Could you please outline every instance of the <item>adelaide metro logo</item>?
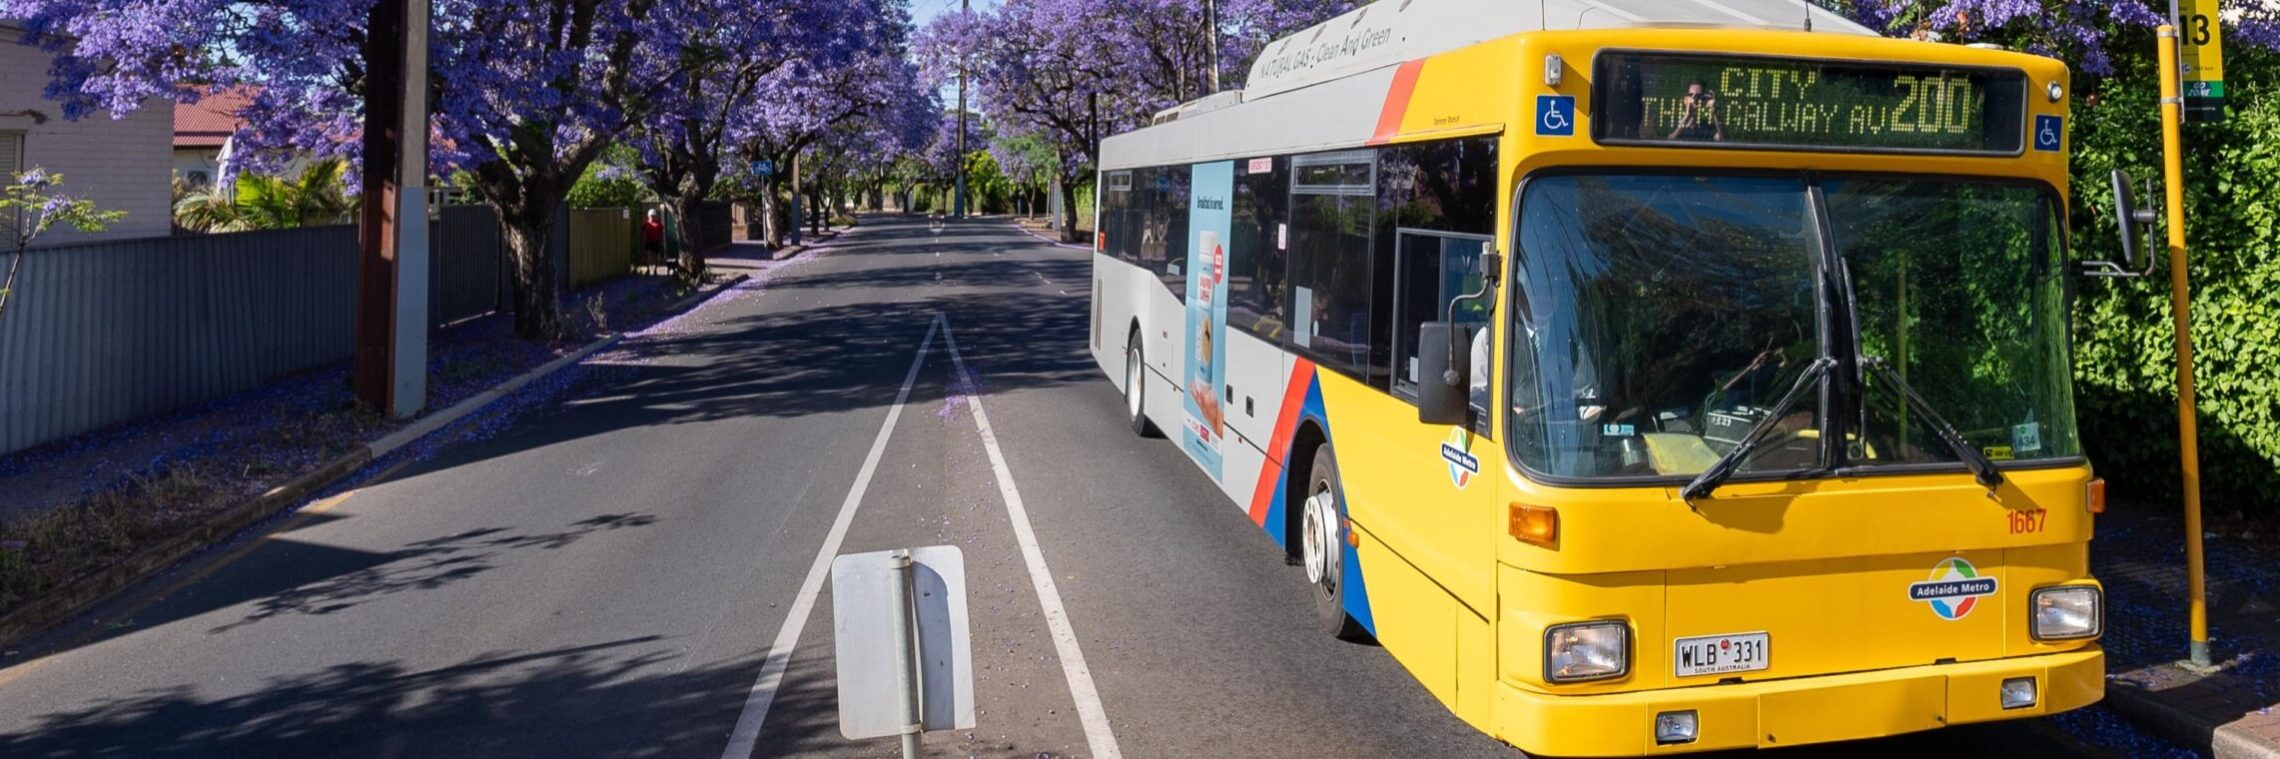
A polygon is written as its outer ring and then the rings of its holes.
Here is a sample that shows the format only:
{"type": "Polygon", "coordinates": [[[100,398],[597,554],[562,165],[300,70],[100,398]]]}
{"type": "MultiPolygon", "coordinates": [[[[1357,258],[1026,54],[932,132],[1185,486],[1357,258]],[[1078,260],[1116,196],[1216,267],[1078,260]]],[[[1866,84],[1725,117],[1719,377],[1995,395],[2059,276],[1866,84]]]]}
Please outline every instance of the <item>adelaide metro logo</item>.
{"type": "Polygon", "coordinates": [[[1995,595],[1999,584],[1994,577],[1981,577],[1969,561],[1958,557],[1950,557],[1935,566],[1929,580],[1913,583],[1908,587],[1909,598],[1913,601],[1928,602],[1935,614],[1949,621],[1960,620],[1971,612],[1980,598],[1995,595]]]}
{"type": "Polygon", "coordinates": [[[1457,489],[1462,490],[1468,486],[1471,479],[1480,472],[1479,459],[1468,452],[1471,436],[1466,430],[1459,428],[1454,430],[1440,447],[1441,458],[1446,462],[1449,475],[1453,484],[1457,489]]]}

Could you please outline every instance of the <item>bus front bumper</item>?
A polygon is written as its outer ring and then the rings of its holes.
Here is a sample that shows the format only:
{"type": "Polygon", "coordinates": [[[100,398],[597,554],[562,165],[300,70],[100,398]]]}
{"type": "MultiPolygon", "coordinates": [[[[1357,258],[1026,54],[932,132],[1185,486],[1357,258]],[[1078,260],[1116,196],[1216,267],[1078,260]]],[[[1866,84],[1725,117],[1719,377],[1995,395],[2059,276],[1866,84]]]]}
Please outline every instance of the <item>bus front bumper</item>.
{"type": "Polygon", "coordinates": [[[2095,647],[2076,652],[1770,681],[1597,695],[1552,695],[1499,683],[1496,717],[1498,737],[1526,751],[1551,756],[1628,756],[1756,747],[1765,748],[1889,736],[1960,724],[2056,714],[2096,703],[2103,695],[2104,653],[2095,647]],[[1659,744],[1656,735],[1656,715],[1688,711],[1695,714],[1696,736],[1691,742],[1659,744]],[[2038,695],[2032,706],[2004,709],[2000,701],[2003,681],[2024,677],[2035,677],[2038,695]]]}

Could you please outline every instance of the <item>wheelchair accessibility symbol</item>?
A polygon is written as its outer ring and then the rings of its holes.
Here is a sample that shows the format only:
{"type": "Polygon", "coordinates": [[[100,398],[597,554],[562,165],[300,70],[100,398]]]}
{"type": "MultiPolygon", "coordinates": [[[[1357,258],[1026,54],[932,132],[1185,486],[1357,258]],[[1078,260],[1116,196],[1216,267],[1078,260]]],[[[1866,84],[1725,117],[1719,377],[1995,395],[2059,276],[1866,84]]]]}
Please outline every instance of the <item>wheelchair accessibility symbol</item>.
{"type": "Polygon", "coordinates": [[[2064,130],[2063,118],[2055,115],[2038,115],[2035,120],[2034,149],[2041,152],[2059,152],[2063,146],[2064,130]]]}
{"type": "Polygon", "coordinates": [[[1542,136],[1572,137],[1575,133],[1575,98],[1571,96],[1542,95],[1538,98],[1536,134],[1542,136]]]}

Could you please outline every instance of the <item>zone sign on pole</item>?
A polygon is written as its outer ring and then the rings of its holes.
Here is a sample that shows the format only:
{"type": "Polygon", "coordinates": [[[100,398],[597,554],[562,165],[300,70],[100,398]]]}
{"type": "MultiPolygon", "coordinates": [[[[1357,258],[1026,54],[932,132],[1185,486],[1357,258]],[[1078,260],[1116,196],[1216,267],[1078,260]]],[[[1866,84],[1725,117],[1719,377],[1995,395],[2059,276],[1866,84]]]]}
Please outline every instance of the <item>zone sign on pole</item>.
{"type": "Polygon", "coordinates": [[[2182,0],[2178,19],[2185,114],[2188,120],[2196,122],[2218,122],[2224,119],[2225,91],[2219,10],[2220,0],[2182,0]]]}

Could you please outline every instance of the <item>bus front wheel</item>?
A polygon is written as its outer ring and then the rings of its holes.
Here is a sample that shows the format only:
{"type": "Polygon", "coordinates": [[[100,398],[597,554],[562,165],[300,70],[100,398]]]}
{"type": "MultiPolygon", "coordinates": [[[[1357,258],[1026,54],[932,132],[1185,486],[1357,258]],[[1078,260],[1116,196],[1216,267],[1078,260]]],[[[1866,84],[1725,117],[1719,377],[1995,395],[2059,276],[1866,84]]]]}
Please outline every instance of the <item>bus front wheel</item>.
{"type": "Polygon", "coordinates": [[[1154,437],[1160,434],[1147,417],[1145,407],[1145,380],[1144,357],[1140,343],[1139,334],[1136,330],[1128,338],[1126,357],[1124,396],[1129,426],[1133,433],[1142,437],[1154,437]]]}
{"type": "Polygon", "coordinates": [[[1346,611],[1344,601],[1344,542],[1346,527],[1334,456],[1330,444],[1324,443],[1315,449],[1300,521],[1301,564],[1309,581],[1318,625],[1336,638],[1353,641],[1366,639],[1367,633],[1346,611]]]}

